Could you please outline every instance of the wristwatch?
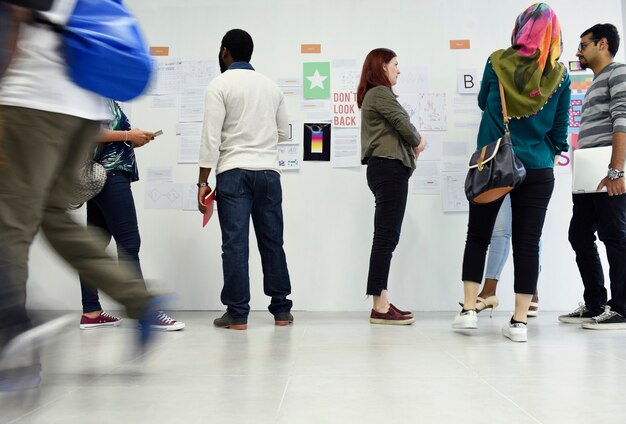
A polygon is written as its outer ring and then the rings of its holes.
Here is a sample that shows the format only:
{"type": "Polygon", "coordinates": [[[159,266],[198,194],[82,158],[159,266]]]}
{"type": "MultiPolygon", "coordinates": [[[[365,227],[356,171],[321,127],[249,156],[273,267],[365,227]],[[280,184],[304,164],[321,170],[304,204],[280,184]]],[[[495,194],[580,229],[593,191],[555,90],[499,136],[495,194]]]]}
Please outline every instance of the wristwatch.
{"type": "Polygon", "coordinates": [[[612,168],[609,166],[607,174],[607,177],[611,180],[615,180],[624,176],[624,171],[614,168],[612,168]]]}
{"type": "MultiPolygon", "coordinates": [[[[198,188],[199,187],[208,187],[208,183],[206,182],[201,182],[203,183],[198,183],[196,184],[198,188]]],[[[623,172],[622,173],[623,175],[623,172]]]]}

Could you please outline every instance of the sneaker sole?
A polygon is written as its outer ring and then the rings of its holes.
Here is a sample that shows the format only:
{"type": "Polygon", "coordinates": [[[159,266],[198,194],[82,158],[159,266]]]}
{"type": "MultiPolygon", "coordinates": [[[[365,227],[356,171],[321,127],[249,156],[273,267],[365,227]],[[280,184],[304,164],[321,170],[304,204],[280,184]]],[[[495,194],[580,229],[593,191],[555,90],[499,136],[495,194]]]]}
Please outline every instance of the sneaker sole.
{"type": "Polygon", "coordinates": [[[75,320],[75,314],[68,314],[52,320],[28,330],[14,338],[8,343],[3,351],[3,357],[8,357],[14,355],[19,355],[39,348],[54,340],[52,339],[75,320]]]}
{"type": "Polygon", "coordinates": [[[457,324],[453,323],[452,326],[453,329],[476,329],[478,328],[477,321],[476,323],[470,324],[457,324]]]}
{"type": "Polygon", "coordinates": [[[178,324],[168,325],[162,325],[164,326],[158,325],[153,325],[152,324],[151,329],[157,331],[179,331],[184,329],[186,324],[182,323],[176,323],[178,324]]]}
{"type": "Polygon", "coordinates": [[[568,324],[581,324],[587,322],[591,320],[591,318],[584,318],[564,317],[559,317],[559,322],[565,323],[568,324]]]}
{"type": "Polygon", "coordinates": [[[509,334],[503,330],[503,335],[510,340],[514,342],[527,342],[527,335],[521,335],[509,334]]]}
{"type": "Polygon", "coordinates": [[[402,320],[390,320],[380,319],[370,318],[370,323],[372,324],[393,325],[409,325],[415,322],[415,319],[413,318],[402,320]]]}
{"type": "Polygon", "coordinates": [[[275,321],[275,326],[287,326],[293,324],[293,321],[291,320],[287,320],[289,321],[275,321]]]}
{"type": "Polygon", "coordinates": [[[610,324],[598,324],[590,322],[583,322],[582,325],[581,325],[583,329],[602,330],[625,330],[626,328],[626,323],[610,324]]]}
{"type": "Polygon", "coordinates": [[[98,328],[109,327],[116,327],[120,325],[122,320],[119,320],[119,321],[108,323],[87,324],[80,324],[79,327],[82,330],[86,330],[98,328]]]}

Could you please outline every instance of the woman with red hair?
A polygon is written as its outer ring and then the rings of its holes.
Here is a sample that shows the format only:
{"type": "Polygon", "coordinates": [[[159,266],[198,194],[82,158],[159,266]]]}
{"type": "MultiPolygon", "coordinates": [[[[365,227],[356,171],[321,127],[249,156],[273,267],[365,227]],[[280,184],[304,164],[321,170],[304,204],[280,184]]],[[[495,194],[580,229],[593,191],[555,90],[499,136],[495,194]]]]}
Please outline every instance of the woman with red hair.
{"type": "Polygon", "coordinates": [[[425,142],[410,121],[409,115],[399,103],[392,90],[400,73],[396,55],[391,49],[379,48],[371,51],[365,59],[357,92],[357,103],[361,111],[362,122],[361,126],[362,164],[367,164],[367,183],[375,198],[374,234],[369,266],[367,294],[373,296],[373,306],[369,321],[374,324],[387,324],[406,325],[414,322],[413,314],[396,308],[388,299],[387,283],[392,255],[399,240],[405,210],[408,191],[408,180],[415,167],[415,161],[425,146],[425,142]]]}

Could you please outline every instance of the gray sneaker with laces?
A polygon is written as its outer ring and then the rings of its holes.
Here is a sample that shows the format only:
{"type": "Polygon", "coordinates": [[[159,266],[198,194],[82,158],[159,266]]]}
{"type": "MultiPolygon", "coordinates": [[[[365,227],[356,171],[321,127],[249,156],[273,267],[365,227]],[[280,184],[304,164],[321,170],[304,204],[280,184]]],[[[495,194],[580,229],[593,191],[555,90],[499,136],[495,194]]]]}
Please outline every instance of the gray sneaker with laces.
{"type": "Polygon", "coordinates": [[[601,314],[592,318],[588,321],[582,323],[582,328],[588,329],[601,330],[619,330],[626,329],[626,318],[620,314],[616,312],[611,310],[609,306],[605,306],[605,311],[601,314]]]}
{"type": "Polygon", "coordinates": [[[579,302],[579,307],[570,313],[563,315],[558,316],[559,321],[565,323],[580,324],[591,319],[598,314],[594,313],[587,308],[585,304],[579,302]]]}

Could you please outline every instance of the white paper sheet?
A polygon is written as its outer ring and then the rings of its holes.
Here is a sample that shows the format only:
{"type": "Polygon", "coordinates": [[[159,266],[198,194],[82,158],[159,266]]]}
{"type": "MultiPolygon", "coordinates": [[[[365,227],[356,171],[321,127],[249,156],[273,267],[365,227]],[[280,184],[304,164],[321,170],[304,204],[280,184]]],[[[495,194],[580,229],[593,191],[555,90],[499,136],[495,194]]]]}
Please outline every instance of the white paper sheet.
{"type": "Polygon", "coordinates": [[[437,161],[423,161],[419,159],[416,165],[416,168],[410,180],[411,191],[413,194],[434,195],[440,194],[440,174],[441,162],[437,161]]]}
{"type": "Polygon", "coordinates": [[[154,182],[148,182],[146,185],[144,209],[182,209],[182,204],[184,185],[179,183],[156,181],[154,182]]]}
{"type": "Polygon", "coordinates": [[[442,208],[443,212],[465,212],[469,211],[469,203],[465,195],[464,187],[465,179],[467,172],[441,172],[441,190],[442,208]]]}
{"type": "Polygon", "coordinates": [[[331,134],[331,166],[336,168],[349,167],[356,167],[361,166],[360,158],[361,154],[360,135],[360,129],[346,128],[333,128],[331,134]]]}
{"type": "Polygon", "coordinates": [[[296,170],[300,168],[302,159],[302,155],[301,148],[299,143],[292,143],[284,142],[279,144],[278,145],[278,165],[281,170],[296,170]]]}
{"type": "Polygon", "coordinates": [[[147,168],[147,173],[146,182],[172,182],[172,166],[152,166],[147,168]]]}
{"type": "Polygon", "coordinates": [[[203,120],[204,116],[204,104],[205,98],[204,94],[205,92],[204,88],[192,88],[188,89],[184,89],[181,94],[180,102],[179,121],[186,122],[198,122],[203,120]]]}
{"type": "Polygon", "coordinates": [[[200,149],[201,137],[199,136],[180,136],[179,152],[178,163],[198,163],[200,149]]]}

